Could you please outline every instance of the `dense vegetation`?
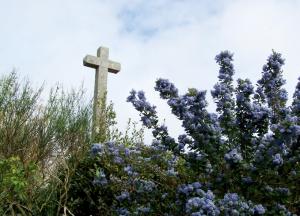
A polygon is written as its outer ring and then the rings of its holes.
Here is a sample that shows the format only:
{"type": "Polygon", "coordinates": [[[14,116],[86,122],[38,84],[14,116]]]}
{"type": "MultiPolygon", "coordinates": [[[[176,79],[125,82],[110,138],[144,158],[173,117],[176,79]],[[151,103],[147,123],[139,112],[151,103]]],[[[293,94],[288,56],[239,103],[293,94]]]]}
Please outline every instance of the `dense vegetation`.
{"type": "MultiPolygon", "coordinates": [[[[268,57],[267,62],[263,67],[262,78],[258,80],[255,88],[249,79],[238,79],[236,89],[233,84],[234,67],[232,63],[233,55],[226,50],[214,58],[220,67],[219,74],[219,81],[214,87],[211,93],[216,103],[216,113],[211,113],[207,111],[206,92],[191,88],[185,95],[179,95],[177,88],[166,79],[157,79],[155,90],[159,92],[161,98],[166,100],[174,115],[182,121],[182,126],[185,130],[185,134],[180,135],[176,140],[170,136],[166,126],[159,123],[155,108],[147,102],[143,92],[132,91],[128,99],[141,114],[141,120],[146,127],[152,129],[155,140],[152,145],[153,148],[171,152],[173,156],[169,163],[176,165],[173,167],[176,183],[171,191],[165,191],[170,204],[168,210],[163,212],[174,215],[186,214],[195,215],[290,215],[294,213],[300,214],[300,192],[299,188],[300,182],[300,128],[299,123],[300,115],[300,81],[296,88],[291,106],[286,106],[287,98],[287,93],[283,86],[285,82],[282,76],[284,61],[281,54],[274,52],[268,57]],[[183,164],[184,172],[180,172],[183,164]],[[175,166],[181,164],[181,169],[175,166]]],[[[149,204],[149,212],[153,211],[153,205],[149,204]]]]}
{"type": "MultiPolygon", "coordinates": [[[[15,72],[3,77],[0,80],[0,215],[52,215],[71,214],[68,207],[73,202],[68,200],[70,184],[70,180],[76,176],[78,167],[89,155],[91,143],[91,127],[92,111],[90,101],[86,99],[83,89],[73,90],[69,92],[64,91],[61,86],[57,86],[50,91],[48,100],[41,101],[42,88],[34,89],[28,81],[19,79],[15,72]]],[[[143,135],[142,131],[136,129],[135,124],[129,122],[125,134],[120,133],[116,127],[115,115],[112,104],[108,104],[103,114],[107,116],[106,121],[102,124],[106,127],[97,136],[99,143],[108,140],[113,140],[124,143],[129,143],[141,142],[143,135]]]]}
{"type": "Polygon", "coordinates": [[[287,106],[288,95],[283,86],[286,82],[282,77],[284,61],[280,53],[272,52],[263,68],[262,75],[255,86],[247,79],[238,79],[235,88],[233,77],[234,73],[233,56],[230,52],[225,51],[216,56],[216,62],[220,65],[219,80],[211,92],[216,104],[216,113],[212,113],[207,110],[206,92],[191,88],[186,94],[180,95],[175,85],[165,79],[157,79],[155,87],[162,99],[166,100],[173,113],[181,122],[185,132],[176,139],[170,136],[166,125],[160,122],[155,107],[148,102],[143,91],[131,91],[127,99],[140,114],[143,125],[152,131],[154,139],[152,145],[144,145],[142,139],[142,130],[137,129],[135,124],[130,124],[126,134],[121,134],[115,127],[115,116],[111,103],[105,110],[105,129],[99,132],[95,145],[90,137],[91,115],[90,105],[84,101],[82,91],[67,93],[57,90],[51,92],[48,102],[41,106],[38,100],[41,89],[33,90],[28,83],[20,85],[14,73],[0,81],[0,214],[12,215],[16,214],[27,215],[194,215],[296,215],[300,213],[300,79],[293,96],[291,105],[287,106]]]}

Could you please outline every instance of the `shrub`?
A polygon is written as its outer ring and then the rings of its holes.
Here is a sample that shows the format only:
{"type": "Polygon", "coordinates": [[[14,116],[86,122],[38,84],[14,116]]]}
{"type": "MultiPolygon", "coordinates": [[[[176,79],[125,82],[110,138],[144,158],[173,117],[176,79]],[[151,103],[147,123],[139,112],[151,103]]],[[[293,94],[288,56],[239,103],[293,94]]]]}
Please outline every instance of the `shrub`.
{"type": "Polygon", "coordinates": [[[89,102],[84,101],[84,92],[81,88],[77,91],[73,90],[67,94],[63,89],[58,86],[51,90],[48,101],[41,103],[40,96],[42,88],[35,90],[28,81],[20,81],[15,72],[11,74],[0,79],[0,157],[8,158],[12,156],[18,156],[24,164],[31,161],[43,167],[49,166],[49,162],[53,161],[55,155],[63,154],[67,155],[72,152],[85,152],[89,148],[86,143],[90,143],[90,128],[91,110],[89,102]]]}
{"type": "Polygon", "coordinates": [[[0,204],[1,202],[0,211],[1,215],[5,215],[8,214],[13,215],[19,212],[23,215],[27,215],[31,213],[31,209],[30,209],[28,204],[34,204],[35,195],[35,191],[37,186],[38,179],[36,173],[37,169],[36,165],[31,163],[27,166],[25,166],[18,157],[11,157],[7,159],[0,160],[0,204]]]}
{"type": "Polygon", "coordinates": [[[293,101],[290,107],[286,107],[287,95],[283,87],[282,68],[284,61],[279,53],[273,52],[263,69],[262,76],[255,89],[249,79],[238,79],[236,88],[233,84],[233,55],[226,50],[215,57],[220,66],[219,81],[211,92],[217,107],[217,113],[212,113],[207,110],[206,92],[191,88],[185,95],[180,95],[175,85],[164,79],[157,79],[155,88],[160,94],[161,98],[166,100],[172,111],[182,122],[185,133],[179,136],[177,140],[171,137],[166,126],[160,123],[154,106],[147,101],[144,92],[132,90],[127,100],[140,112],[142,124],[151,130],[155,139],[151,145],[147,146],[136,143],[129,145],[121,140],[105,142],[92,145],[90,154],[78,168],[70,182],[67,206],[76,215],[240,215],[290,215],[299,213],[299,161],[299,137],[300,133],[299,120],[299,83],[293,96],[293,101]]]}
{"type": "MultiPolygon", "coordinates": [[[[300,180],[300,107],[300,78],[291,105],[287,106],[287,93],[283,87],[285,81],[282,76],[284,60],[280,54],[273,51],[263,68],[262,77],[255,86],[247,79],[238,79],[236,88],[233,83],[234,67],[232,63],[234,55],[225,50],[216,56],[216,61],[220,66],[218,81],[211,92],[213,98],[217,106],[216,113],[207,111],[206,92],[191,88],[186,94],[180,95],[174,84],[165,79],[157,79],[155,87],[162,99],[166,100],[172,112],[181,122],[185,132],[176,139],[170,136],[167,126],[160,123],[155,107],[148,102],[143,91],[132,90],[127,100],[140,112],[141,120],[145,127],[152,130],[154,140],[150,146],[142,144],[142,131],[133,126],[133,131],[131,135],[127,132],[123,136],[115,127],[115,114],[109,105],[105,111],[105,126],[100,134],[96,136],[98,143],[90,145],[89,112],[78,111],[64,95],[62,101],[54,99],[53,108],[49,107],[45,109],[54,123],[53,129],[56,139],[54,152],[61,152],[56,169],[49,173],[46,183],[38,190],[39,200],[24,213],[43,215],[192,215],[295,215],[300,213],[300,180]]],[[[27,169],[31,163],[25,163],[27,157],[15,157],[13,150],[0,163],[6,170],[15,168],[16,172],[3,172],[6,179],[13,179],[17,181],[1,180],[4,187],[16,192],[15,199],[22,208],[15,211],[22,214],[24,197],[29,197],[26,186],[33,181],[25,175],[29,172],[36,173],[36,167],[40,168],[40,163],[34,163],[34,169],[27,169]]],[[[34,101],[33,93],[27,101],[34,101]]],[[[15,109],[12,116],[19,112],[15,109]]],[[[13,194],[4,194],[9,198],[13,194]]],[[[0,126],[7,127],[2,122],[0,126]]]]}
{"type": "Polygon", "coordinates": [[[167,151],[171,151],[176,157],[184,159],[190,169],[193,177],[186,182],[189,186],[192,182],[192,178],[196,177],[206,190],[192,197],[186,196],[183,203],[186,202],[185,211],[192,215],[216,215],[220,214],[231,215],[233,210],[236,214],[248,211],[244,214],[291,214],[287,211],[299,213],[300,206],[299,199],[299,175],[300,171],[299,138],[300,133],[299,118],[299,83],[293,96],[292,106],[286,107],[287,93],[283,86],[286,82],[282,77],[282,67],[285,61],[280,54],[273,51],[263,68],[262,77],[258,82],[255,89],[250,80],[239,79],[235,89],[233,83],[234,67],[232,63],[234,57],[229,51],[225,51],[216,56],[216,61],[220,66],[218,81],[211,93],[217,106],[216,113],[211,113],[207,110],[206,91],[200,91],[196,89],[190,89],[185,95],[179,95],[177,88],[166,79],[157,79],[155,88],[160,94],[161,98],[166,100],[173,113],[182,123],[185,133],[176,140],[170,136],[165,125],[159,124],[159,120],[154,106],[147,102],[143,91],[132,91],[128,99],[140,113],[142,123],[151,130],[155,139],[151,146],[167,151]],[[232,198],[236,199],[228,210],[227,200],[232,198]],[[240,210],[242,204],[244,210],[240,210]]]}
{"type": "Polygon", "coordinates": [[[0,176],[0,189],[1,187],[0,205],[1,213],[9,215],[17,214],[28,215],[41,215],[45,208],[56,201],[50,199],[53,198],[53,190],[52,186],[49,182],[54,182],[57,167],[71,157],[75,157],[80,160],[89,150],[91,120],[91,107],[89,102],[84,99],[84,91],[81,89],[72,91],[68,93],[58,86],[52,90],[48,100],[41,102],[40,97],[43,88],[34,89],[28,81],[19,79],[15,72],[3,77],[0,80],[0,167],[1,171],[0,176]]]}

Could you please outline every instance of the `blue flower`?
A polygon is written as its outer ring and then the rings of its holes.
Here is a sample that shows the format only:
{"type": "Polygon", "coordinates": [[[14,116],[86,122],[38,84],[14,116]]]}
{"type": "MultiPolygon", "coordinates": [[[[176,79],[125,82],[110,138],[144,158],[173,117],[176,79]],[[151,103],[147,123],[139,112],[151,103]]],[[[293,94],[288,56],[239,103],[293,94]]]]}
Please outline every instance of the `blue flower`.
{"type": "Polygon", "coordinates": [[[233,96],[233,92],[234,90],[232,82],[233,80],[234,68],[232,63],[233,59],[233,54],[228,51],[224,51],[215,57],[216,61],[220,66],[219,74],[218,79],[219,77],[219,82],[214,86],[214,90],[210,91],[217,105],[217,111],[220,115],[219,118],[220,124],[222,128],[225,135],[232,139],[232,132],[235,125],[234,115],[235,103],[233,96]]]}
{"type": "Polygon", "coordinates": [[[156,190],[156,185],[153,181],[149,180],[135,179],[134,182],[137,192],[138,193],[147,193],[152,192],[155,188],[156,190]]]}
{"type": "Polygon", "coordinates": [[[125,148],[124,151],[125,156],[127,157],[131,154],[131,150],[129,148],[125,148]]]}
{"type": "Polygon", "coordinates": [[[142,214],[147,213],[149,213],[151,209],[149,208],[151,207],[145,207],[141,206],[137,208],[136,213],[138,215],[140,215],[142,212],[142,214]]]}
{"type": "Polygon", "coordinates": [[[263,215],[265,213],[265,209],[260,203],[259,205],[255,205],[252,211],[253,213],[259,215],[263,215]]]}
{"type": "Polygon", "coordinates": [[[281,156],[282,155],[278,153],[274,155],[273,158],[272,163],[276,166],[281,166],[283,164],[283,160],[281,156]]]}
{"type": "Polygon", "coordinates": [[[224,77],[230,77],[234,74],[233,65],[231,62],[233,61],[233,54],[226,50],[227,51],[223,51],[215,57],[216,62],[221,66],[219,77],[221,79],[224,79],[224,77]],[[221,78],[220,77],[221,75],[221,78]]]}
{"type": "Polygon", "coordinates": [[[247,176],[248,177],[242,177],[242,181],[243,183],[248,185],[253,183],[253,179],[251,177],[247,176]]]}
{"type": "Polygon", "coordinates": [[[194,197],[192,198],[191,198],[187,201],[186,206],[187,212],[191,212],[194,210],[192,209],[196,209],[199,208],[202,202],[202,200],[198,197],[194,197]]]}
{"type": "Polygon", "coordinates": [[[131,215],[127,208],[121,207],[123,208],[119,208],[115,211],[118,213],[118,216],[127,216],[131,215]]]}
{"type": "Polygon", "coordinates": [[[223,199],[218,201],[218,206],[223,215],[227,216],[236,215],[250,215],[254,212],[251,211],[254,210],[249,208],[254,206],[253,205],[251,201],[244,201],[244,199],[243,198],[238,196],[238,194],[234,193],[228,193],[226,194],[225,194],[223,199]]]}
{"type": "Polygon", "coordinates": [[[131,102],[137,111],[141,112],[141,119],[143,123],[146,127],[150,128],[155,125],[157,120],[155,106],[151,106],[146,100],[146,99],[145,95],[143,91],[139,91],[138,93],[134,90],[132,90],[127,98],[127,102],[131,102]]]}
{"type": "Polygon", "coordinates": [[[201,183],[199,182],[195,182],[193,183],[192,184],[193,188],[198,189],[202,187],[201,183]]]}
{"type": "Polygon", "coordinates": [[[130,199],[130,195],[128,191],[124,191],[118,196],[116,196],[116,199],[120,202],[124,201],[125,200],[129,200],[130,199]]]}
{"type": "Polygon", "coordinates": [[[102,171],[104,170],[99,170],[101,171],[98,171],[93,181],[93,183],[94,185],[103,186],[108,184],[108,181],[104,172],[102,171]]]}
{"type": "Polygon", "coordinates": [[[146,99],[144,91],[140,91],[139,90],[138,95],[139,100],[144,101],[146,101],[146,99]]]}
{"type": "Polygon", "coordinates": [[[195,213],[191,213],[191,216],[205,216],[200,212],[193,212],[195,213]]]}
{"type": "Polygon", "coordinates": [[[95,143],[97,144],[92,144],[91,150],[91,154],[94,155],[96,155],[102,153],[103,149],[103,145],[99,143],[95,143]]]}
{"type": "Polygon", "coordinates": [[[131,165],[126,165],[128,166],[124,167],[124,171],[126,172],[128,176],[138,176],[138,173],[134,171],[131,165]]]}
{"type": "Polygon", "coordinates": [[[300,78],[299,76],[298,81],[295,91],[293,95],[293,100],[291,108],[294,115],[298,117],[299,118],[298,122],[300,122],[300,78]]]}
{"type": "Polygon", "coordinates": [[[178,97],[178,90],[173,84],[168,81],[170,80],[164,79],[158,79],[156,82],[155,90],[160,92],[160,97],[164,99],[167,99],[174,98],[178,97]]]}
{"type": "Polygon", "coordinates": [[[228,193],[224,195],[224,199],[223,200],[224,202],[230,204],[228,205],[233,205],[237,203],[239,200],[239,196],[235,193],[228,193]]]}
{"type": "Polygon", "coordinates": [[[279,187],[278,187],[274,189],[279,195],[279,196],[283,197],[281,196],[286,196],[290,195],[290,191],[289,188],[279,187]]]}
{"type": "Polygon", "coordinates": [[[220,213],[219,209],[216,207],[213,201],[213,200],[205,198],[195,197],[191,197],[193,198],[188,199],[186,203],[186,211],[187,213],[198,212],[203,212],[203,215],[219,215],[220,213]]]}
{"type": "Polygon", "coordinates": [[[131,90],[130,94],[127,98],[127,102],[132,102],[133,104],[136,100],[136,91],[135,90],[131,90]]]}
{"type": "Polygon", "coordinates": [[[224,159],[225,157],[226,162],[228,162],[230,164],[236,164],[242,161],[243,160],[242,155],[236,150],[238,149],[232,149],[232,150],[225,154],[224,159]]]}
{"type": "Polygon", "coordinates": [[[142,122],[145,127],[150,128],[151,128],[152,124],[153,125],[151,120],[150,117],[146,116],[142,116],[141,119],[142,122]]]}
{"type": "Polygon", "coordinates": [[[117,156],[115,157],[114,158],[114,162],[118,164],[122,164],[124,160],[122,160],[124,159],[118,156],[117,156]]]}
{"type": "Polygon", "coordinates": [[[287,110],[285,107],[287,100],[287,94],[286,90],[281,87],[285,84],[285,80],[282,77],[282,69],[281,69],[284,64],[284,60],[280,53],[273,52],[268,58],[266,63],[263,67],[262,78],[258,81],[259,89],[258,87],[257,98],[261,97],[263,102],[265,97],[269,106],[273,112],[272,120],[271,118],[272,123],[276,123],[280,121],[284,117],[287,110]]]}

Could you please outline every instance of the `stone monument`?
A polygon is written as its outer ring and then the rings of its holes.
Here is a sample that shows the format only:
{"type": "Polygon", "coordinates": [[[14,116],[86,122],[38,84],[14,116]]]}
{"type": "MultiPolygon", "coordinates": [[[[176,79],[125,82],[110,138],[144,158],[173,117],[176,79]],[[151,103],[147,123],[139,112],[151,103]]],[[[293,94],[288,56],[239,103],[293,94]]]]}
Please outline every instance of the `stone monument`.
{"type": "Polygon", "coordinates": [[[93,106],[92,141],[98,141],[94,140],[97,133],[101,133],[100,129],[102,128],[102,124],[106,122],[105,119],[101,119],[106,117],[102,114],[104,110],[100,110],[105,108],[105,102],[107,90],[107,76],[108,72],[115,73],[115,74],[119,72],[121,68],[120,63],[109,60],[109,49],[105,47],[100,47],[97,51],[97,56],[86,55],[83,60],[83,65],[89,67],[96,69],[95,77],[94,96],[93,106]]]}

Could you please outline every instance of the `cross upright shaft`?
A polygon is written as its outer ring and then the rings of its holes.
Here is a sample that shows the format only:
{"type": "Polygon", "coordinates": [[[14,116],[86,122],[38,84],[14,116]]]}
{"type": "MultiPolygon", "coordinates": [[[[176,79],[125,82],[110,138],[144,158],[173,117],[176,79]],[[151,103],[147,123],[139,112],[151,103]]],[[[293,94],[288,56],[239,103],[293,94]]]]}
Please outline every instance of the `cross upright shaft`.
{"type": "Polygon", "coordinates": [[[93,120],[92,139],[96,138],[95,137],[95,133],[99,133],[102,127],[101,123],[105,122],[105,119],[100,119],[103,115],[100,114],[104,112],[100,108],[105,108],[105,104],[100,104],[103,100],[105,103],[105,98],[107,91],[107,76],[108,72],[115,73],[115,74],[119,72],[121,68],[120,63],[109,60],[109,49],[105,47],[100,47],[97,51],[97,56],[86,55],[83,61],[83,65],[89,67],[96,69],[95,78],[94,94],[93,115],[93,120]]]}

